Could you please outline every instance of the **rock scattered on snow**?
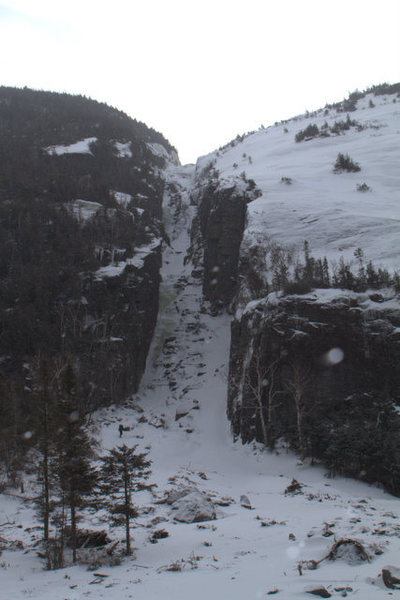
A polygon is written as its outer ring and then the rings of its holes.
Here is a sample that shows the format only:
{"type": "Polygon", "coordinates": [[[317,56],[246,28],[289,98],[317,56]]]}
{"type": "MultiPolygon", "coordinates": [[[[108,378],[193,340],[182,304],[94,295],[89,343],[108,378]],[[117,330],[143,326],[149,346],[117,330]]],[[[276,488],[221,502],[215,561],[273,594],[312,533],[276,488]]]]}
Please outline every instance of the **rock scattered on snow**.
{"type": "Polygon", "coordinates": [[[327,557],[330,560],[335,560],[342,559],[351,565],[359,564],[365,562],[369,562],[371,558],[364,546],[359,541],[351,539],[341,539],[334,543],[327,557]]]}
{"type": "Polygon", "coordinates": [[[228,496],[224,496],[219,499],[215,500],[215,503],[219,506],[225,507],[229,506],[235,502],[236,501],[232,498],[228,496]]]}
{"type": "Polygon", "coordinates": [[[303,494],[302,489],[304,486],[304,484],[300,483],[294,478],[293,478],[291,483],[286,488],[284,492],[286,496],[288,494],[294,495],[299,494],[303,494]]]}
{"type": "Polygon", "coordinates": [[[186,523],[196,523],[216,519],[216,512],[215,505],[203,494],[199,490],[194,490],[177,499],[172,505],[173,515],[174,520],[186,523]]]}
{"type": "Polygon", "coordinates": [[[335,587],[334,590],[336,592],[340,592],[342,596],[342,597],[346,597],[348,592],[352,592],[353,590],[353,588],[349,586],[345,586],[343,587],[335,587]]]}
{"type": "Polygon", "coordinates": [[[189,412],[184,410],[183,411],[177,410],[176,413],[175,417],[175,421],[177,421],[186,416],[190,413],[189,412]]]}
{"type": "Polygon", "coordinates": [[[149,538],[149,541],[154,544],[158,542],[158,540],[166,538],[170,535],[168,531],[164,529],[157,529],[159,530],[154,530],[149,538]]]}
{"type": "Polygon", "coordinates": [[[327,598],[331,597],[331,595],[325,587],[319,587],[321,588],[316,588],[312,590],[308,590],[307,593],[310,594],[322,597],[323,598],[327,598]]]}
{"type": "Polygon", "coordinates": [[[400,589],[400,579],[392,575],[391,571],[390,570],[386,568],[387,569],[382,569],[382,578],[383,582],[387,588],[392,589],[400,589]]]}
{"type": "Polygon", "coordinates": [[[241,495],[240,498],[240,502],[241,506],[248,509],[253,510],[253,508],[247,495],[241,495]]]}

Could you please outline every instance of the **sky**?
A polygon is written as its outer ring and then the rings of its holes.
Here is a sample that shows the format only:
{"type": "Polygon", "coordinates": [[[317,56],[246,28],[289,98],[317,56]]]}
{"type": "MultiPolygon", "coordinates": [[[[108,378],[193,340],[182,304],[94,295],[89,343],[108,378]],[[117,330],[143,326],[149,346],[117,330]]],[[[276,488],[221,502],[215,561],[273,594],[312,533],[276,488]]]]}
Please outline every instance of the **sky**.
{"type": "Polygon", "coordinates": [[[342,99],[357,88],[361,90],[378,83],[400,81],[400,0],[209,0],[11,0],[0,0],[0,85],[13,86],[81,94],[114,106],[162,133],[177,149],[182,163],[188,163],[228,142],[237,135],[250,131],[342,99]]]}

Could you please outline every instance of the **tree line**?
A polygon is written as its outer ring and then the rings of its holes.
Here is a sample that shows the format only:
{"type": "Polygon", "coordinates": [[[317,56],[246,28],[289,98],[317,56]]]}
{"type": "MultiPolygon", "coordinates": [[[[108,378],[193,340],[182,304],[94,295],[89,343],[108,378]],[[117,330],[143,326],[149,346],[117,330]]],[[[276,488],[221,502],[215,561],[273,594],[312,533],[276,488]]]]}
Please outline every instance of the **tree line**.
{"type": "Polygon", "coordinates": [[[334,261],[329,265],[326,257],[316,258],[312,256],[309,241],[303,241],[303,255],[295,259],[291,252],[277,246],[273,247],[271,251],[272,291],[282,290],[284,294],[305,294],[316,288],[331,288],[346,289],[357,292],[363,292],[369,289],[393,288],[396,292],[400,292],[400,274],[396,271],[390,272],[382,267],[376,267],[371,260],[367,260],[362,249],[358,247],[354,252],[354,261],[346,261],[342,256],[338,261],[334,261]]]}

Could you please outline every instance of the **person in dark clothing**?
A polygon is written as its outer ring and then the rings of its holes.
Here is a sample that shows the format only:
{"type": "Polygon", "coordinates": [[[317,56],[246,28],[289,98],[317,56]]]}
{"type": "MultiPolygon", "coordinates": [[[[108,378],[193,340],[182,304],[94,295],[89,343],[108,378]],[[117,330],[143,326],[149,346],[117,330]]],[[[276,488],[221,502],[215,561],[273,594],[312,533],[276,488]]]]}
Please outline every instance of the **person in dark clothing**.
{"type": "Polygon", "coordinates": [[[118,430],[119,428],[119,432],[121,438],[122,437],[124,429],[123,425],[121,424],[120,423],[118,430]]]}

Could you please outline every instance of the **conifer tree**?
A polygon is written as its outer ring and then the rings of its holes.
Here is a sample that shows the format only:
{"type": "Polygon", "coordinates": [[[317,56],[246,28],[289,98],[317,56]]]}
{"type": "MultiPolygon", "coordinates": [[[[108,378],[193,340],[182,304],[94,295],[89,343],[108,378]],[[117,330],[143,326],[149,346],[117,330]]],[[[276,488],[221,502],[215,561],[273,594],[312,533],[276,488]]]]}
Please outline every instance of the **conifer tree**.
{"type": "Polygon", "coordinates": [[[125,445],[109,450],[109,454],[102,458],[103,464],[101,470],[101,479],[100,490],[105,499],[103,503],[111,515],[112,521],[112,525],[117,526],[123,524],[125,525],[126,538],[126,554],[130,556],[131,552],[130,520],[139,514],[132,501],[132,492],[138,490],[138,479],[147,479],[150,473],[150,468],[151,461],[146,459],[147,453],[136,453],[137,444],[131,448],[125,445]]]}
{"type": "Polygon", "coordinates": [[[322,270],[323,280],[323,284],[328,287],[330,286],[330,278],[328,262],[326,257],[324,257],[323,261],[322,270]]]}
{"type": "Polygon", "coordinates": [[[23,431],[24,433],[27,419],[23,414],[20,399],[15,391],[13,384],[9,384],[6,378],[0,370],[0,465],[4,469],[8,482],[15,487],[21,483],[18,476],[18,470],[22,468],[23,446],[23,431]]]}
{"type": "Polygon", "coordinates": [[[15,425],[13,417],[13,413],[12,400],[10,390],[2,373],[0,371],[0,461],[4,464],[6,472],[8,472],[15,445],[15,425]]]}
{"type": "Polygon", "coordinates": [[[48,361],[44,357],[39,357],[36,363],[34,371],[35,384],[34,389],[34,398],[35,406],[33,412],[33,418],[38,440],[37,447],[41,455],[41,460],[38,466],[39,479],[42,481],[42,490],[37,502],[39,511],[43,524],[43,538],[46,543],[49,539],[49,526],[51,511],[51,496],[50,492],[51,482],[51,471],[50,467],[51,459],[54,451],[57,414],[56,404],[51,389],[51,374],[48,361]]]}
{"type": "Polygon", "coordinates": [[[304,278],[307,283],[311,284],[313,283],[314,275],[315,260],[310,253],[310,249],[308,241],[304,241],[303,245],[304,257],[304,278]]]}
{"type": "Polygon", "coordinates": [[[61,503],[67,505],[70,515],[71,538],[73,553],[73,562],[76,562],[77,554],[76,536],[77,530],[78,510],[84,506],[85,500],[92,492],[96,482],[96,476],[95,471],[91,465],[89,458],[92,453],[92,442],[85,429],[85,417],[83,413],[77,390],[77,384],[75,375],[72,365],[68,363],[61,375],[59,404],[60,412],[60,426],[57,432],[57,447],[54,467],[60,489],[61,503]]]}

